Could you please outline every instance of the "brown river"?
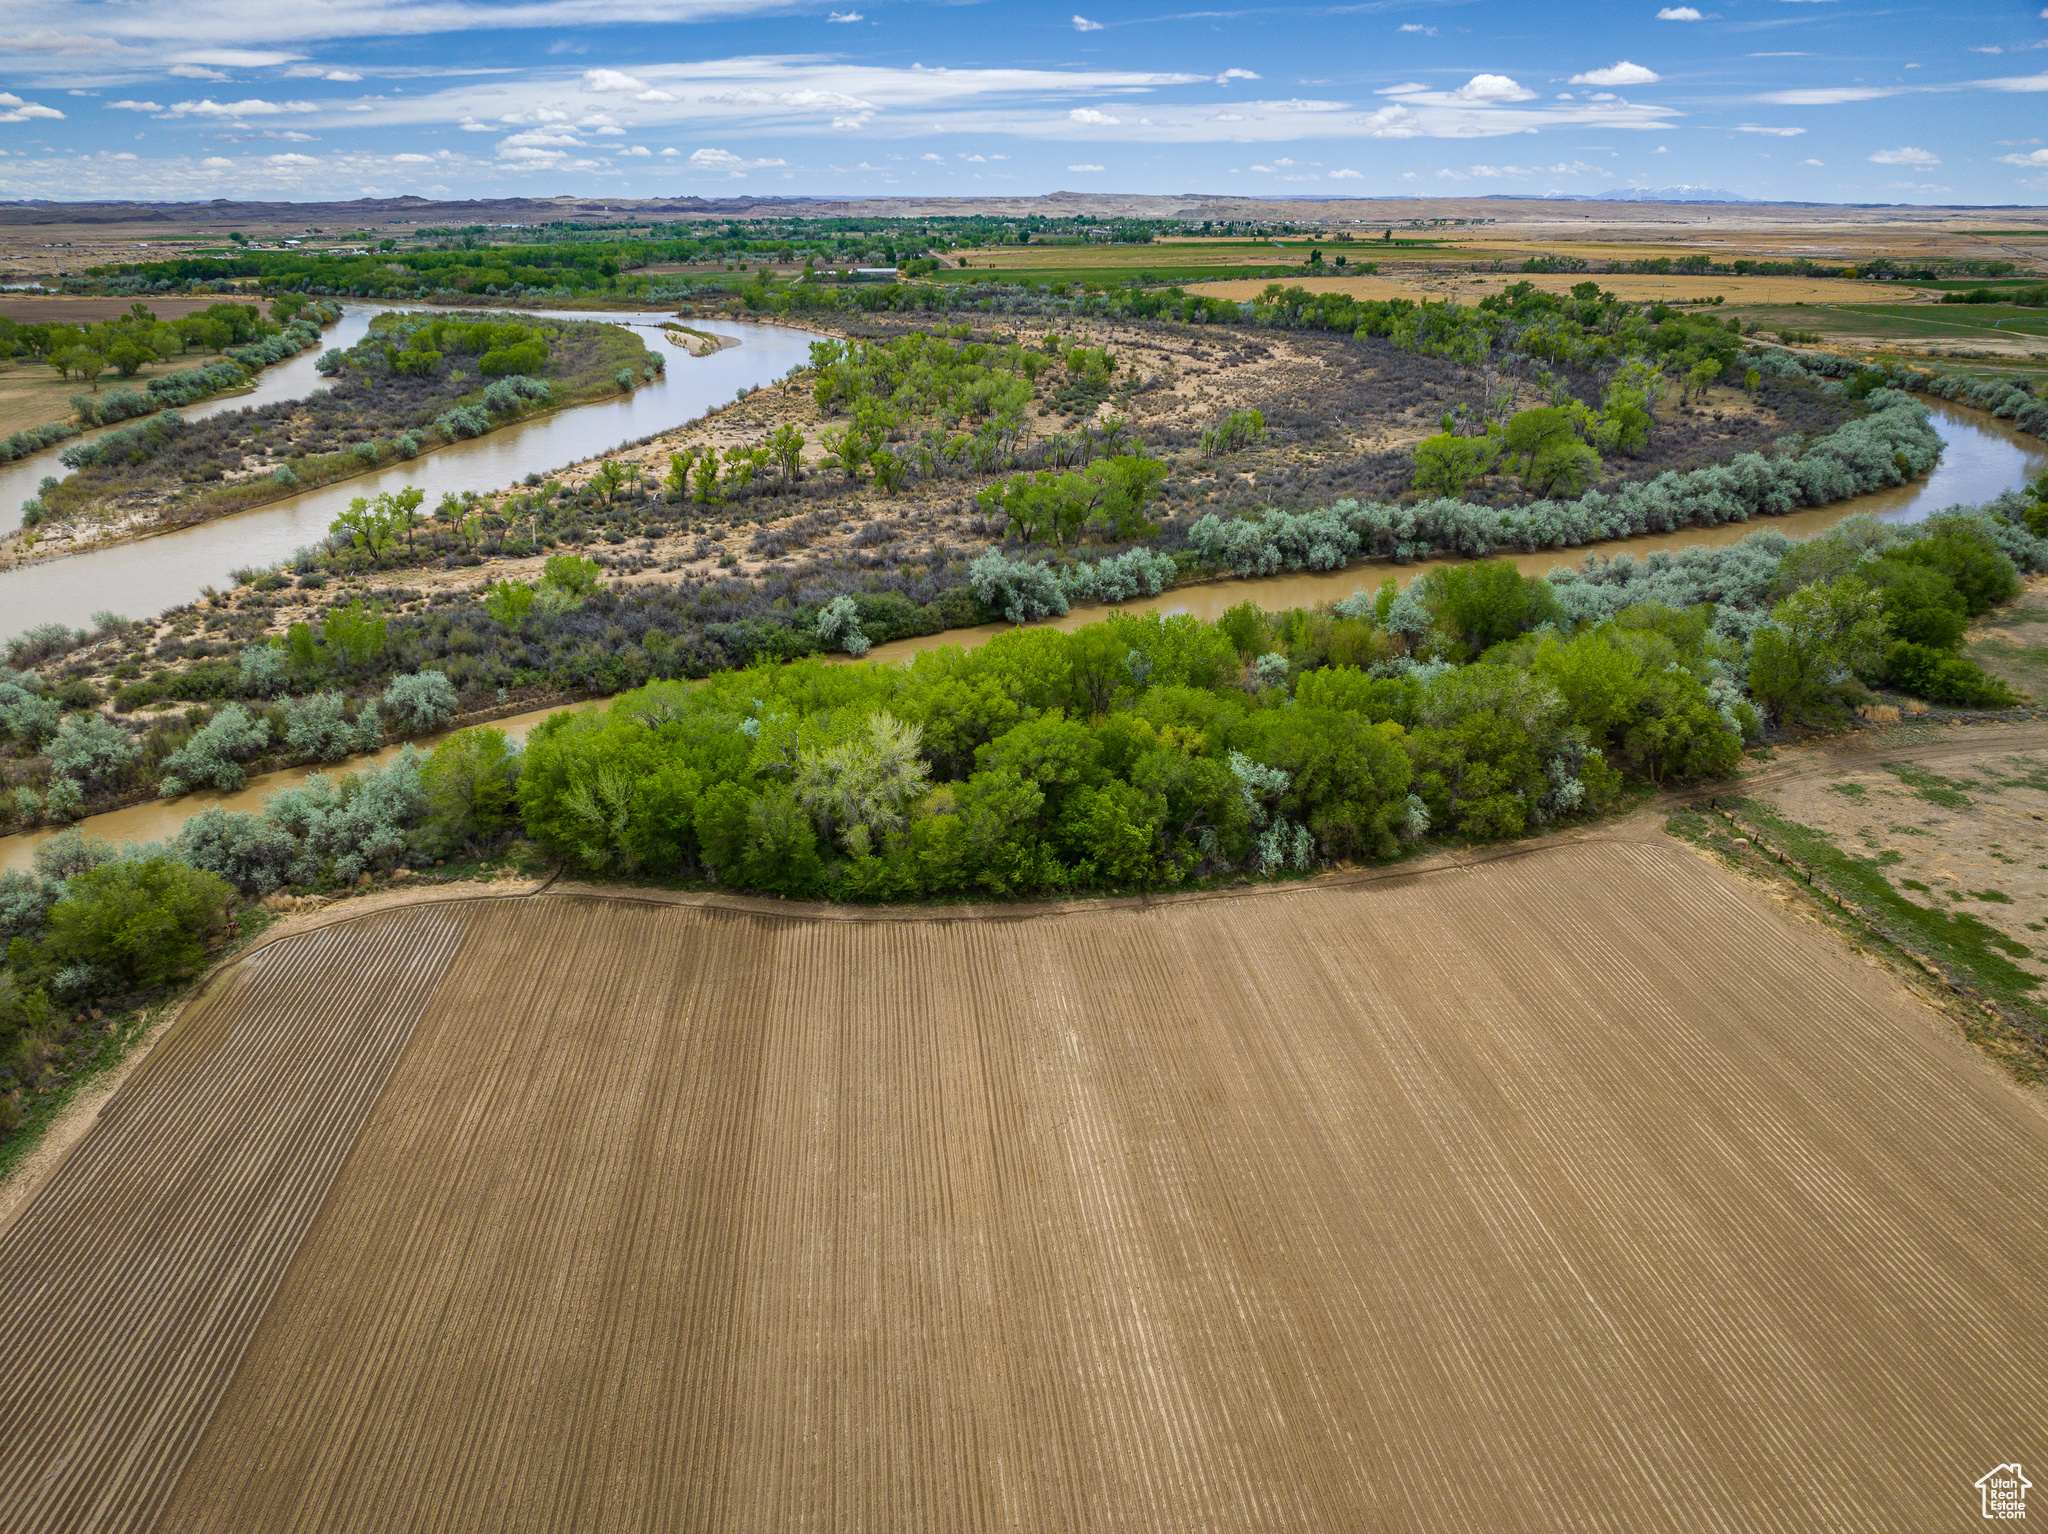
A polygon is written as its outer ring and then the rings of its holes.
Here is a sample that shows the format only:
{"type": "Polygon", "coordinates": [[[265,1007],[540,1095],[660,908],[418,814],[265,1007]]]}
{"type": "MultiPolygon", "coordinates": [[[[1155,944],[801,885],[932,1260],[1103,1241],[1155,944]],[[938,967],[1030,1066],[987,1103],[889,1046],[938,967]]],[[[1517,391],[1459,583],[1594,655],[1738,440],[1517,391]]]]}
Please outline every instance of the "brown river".
{"type": "MultiPolygon", "coordinates": [[[[807,362],[811,334],[791,328],[720,321],[701,321],[698,328],[732,337],[740,343],[697,358],[659,341],[658,330],[672,312],[526,311],[542,317],[602,321],[639,328],[666,365],[664,374],[620,397],[547,414],[402,462],[199,526],[0,573],[0,638],[49,621],[85,627],[97,611],[144,617],[198,598],[208,585],[227,586],[233,568],[270,566],[319,541],[351,499],[417,485],[431,508],[445,491],[495,490],[683,424],[749,388],[767,385],[807,362]]],[[[255,392],[207,402],[182,412],[192,418],[310,392],[319,383],[315,350],[264,372],[255,392]]],[[[65,475],[55,460],[60,447],[5,467],[0,479],[8,526],[19,525],[19,504],[43,474],[65,475]]],[[[351,304],[322,344],[347,346],[366,331],[371,315],[408,306],[351,304]]]]}
{"type": "MultiPolygon", "coordinates": [[[[1893,521],[1914,522],[1951,505],[1985,502],[2048,472],[2048,448],[1984,414],[1930,400],[1935,423],[1947,443],[1941,462],[1927,478],[1901,487],[1778,518],[1602,543],[1596,549],[1603,556],[1730,544],[1755,531],[1775,529],[1795,538],[1813,536],[1854,513],[1871,512],[1893,521]]],[[[1077,608],[1050,623],[1068,630],[1099,619],[1111,611],[1186,613],[1211,621],[1247,598],[1273,612],[1336,600],[1394,575],[1402,584],[1458,559],[1405,564],[1361,561],[1342,571],[1214,581],[1123,604],[1077,608]]],[[[233,810],[257,811],[269,795],[328,767],[288,769],[256,777],[235,794],[203,792],[92,816],[78,824],[88,833],[118,843],[175,837],[184,820],[215,803],[233,810]]],[[[870,661],[901,661],[920,651],[950,645],[973,646],[1010,627],[998,623],[875,646],[870,661]]],[[[29,867],[35,846],[58,833],[48,828],[0,838],[0,869],[29,867]]],[[[1526,574],[1541,576],[1556,565],[1577,563],[1589,549],[1510,555],[1526,574]]],[[[560,707],[502,718],[494,724],[518,740],[560,707]]],[[[391,759],[401,746],[336,764],[345,770],[391,759]]]]}

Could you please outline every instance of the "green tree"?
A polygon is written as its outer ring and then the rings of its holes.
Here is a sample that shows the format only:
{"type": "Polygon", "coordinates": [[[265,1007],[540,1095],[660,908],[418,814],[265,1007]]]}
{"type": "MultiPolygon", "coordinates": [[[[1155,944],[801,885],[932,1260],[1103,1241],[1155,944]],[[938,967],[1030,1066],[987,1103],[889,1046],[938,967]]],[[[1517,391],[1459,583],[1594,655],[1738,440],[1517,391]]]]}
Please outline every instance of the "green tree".
{"type": "Polygon", "coordinates": [[[517,631],[534,605],[536,593],[531,584],[509,581],[487,582],[483,589],[483,598],[486,611],[508,630],[517,631]]]}
{"type": "Polygon", "coordinates": [[[1467,437],[1447,432],[1423,440],[1415,449],[1412,488],[1423,495],[1457,498],[1462,496],[1472,481],[1487,472],[1495,459],[1494,445],[1488,439],[1467,437]]]}
{"type": "Polygon", "coordinates": [[[194,971],[203,960],[207,936],[223,922],[235,893],[218,875],[194,869],[167,855],[110,863],[73,875],[66,883],[64,896],[50,909],[44,926],[49,949],[62,960],[95,965],[131,987],[150,987],[194,971]]]}
{"type": "Polygon", "coordinates": [[[332,661],[349,670],[367,670],[382,655],[388,641],[388,621],[383,616],[382,603],[366,603],[360,598],[345,608],[330,609],[323,619],[322,634],[326,649],[332,661]]]}
{"type": "Polygon", "coordinates": [[[796,480],[801,464],[804,445],[803,431],[792,424],[783,424],[767,440],[767,446],[771,459],[778,469],[785,486],[792,485],[796,480]]]}
{"type": "Polygon", "coordinates": [[[1783,723],[1834,724],[1845,716],[1844,701],[1855,694],[1855,674],[1875,668],[1889,637],[1880,595],[1855,576],[1807,587],[1775,605],[1769,622],[1759,627],[1751,639],[1750,694],[1766,718],[1783,723]]]}
{"type": "Polygon", "coordinates": [[[1559,616],[1554,588],[1545,580],[1523,576],[1511,560],[1497,559],[1443,567],[1426,577],[1424,597],[1433,614],[1438,629],[1456,659],[1473,661],[1494,645],[1513,638],[1559,616]]]}
{"type": "Polygon", "coordinates": [[[466,847],[482,850],[516,826],[520,751],[502,730],[484,726],[456,732],[442,741],[421,766],[421,782],[429,810],[423,832],[428,842],[443,852],[466,847]]]}
{"type": "Polygon", "coordinates": [[[601,567],[592,559],[575,555],[554,555],[545,560],[543,578],[546,582],[579,599],[594,589],[602,573],[601,567]]]}

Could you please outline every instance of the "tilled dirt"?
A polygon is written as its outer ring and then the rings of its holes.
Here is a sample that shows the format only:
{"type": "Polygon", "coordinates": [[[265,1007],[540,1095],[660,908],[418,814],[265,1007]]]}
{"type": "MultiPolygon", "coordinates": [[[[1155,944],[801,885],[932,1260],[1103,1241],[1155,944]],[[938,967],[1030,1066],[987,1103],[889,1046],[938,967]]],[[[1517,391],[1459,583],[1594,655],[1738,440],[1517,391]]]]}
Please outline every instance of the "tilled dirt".
{"type": "Polygon", "coordinates": [[[1468,867],[1248,893],[1029,912],[824,912],[776,903],[564,893],[395,908],[280,938],[239,963],[175,1031],[0,1245],[8,1372],[0,1397],[0,1527],[9,1530],[1613,1530],[1934,1530],[1977,1517],[1976,1477],[2038,1449],[2048,1287],[2048,1116],[1880,971],[1675,842],[1570,841],[1468,867]]]}

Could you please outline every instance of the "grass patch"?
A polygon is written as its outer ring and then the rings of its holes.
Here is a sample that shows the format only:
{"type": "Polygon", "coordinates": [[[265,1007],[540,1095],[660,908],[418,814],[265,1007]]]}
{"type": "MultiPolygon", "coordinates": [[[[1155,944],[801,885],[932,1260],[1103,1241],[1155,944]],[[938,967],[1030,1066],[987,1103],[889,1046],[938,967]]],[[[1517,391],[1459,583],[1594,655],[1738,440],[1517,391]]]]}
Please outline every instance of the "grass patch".
{"type": "MultiPolygon", "coordinates": [[[[1825,833],[1784,818],[1752,799],[1739,802],[1738,812],[1797,861],[1812,868],[1865,911],[1905,934],[1934,960],[1955,971],[1981,993],[2036,1018],[2042,1017],[2042,1000],[2035,994],[2042,978],[2021,968],[2014,960],[2033,957],[2031,951],[1970,914],[1929,908],[1909,899],[1889,882],[1874,859],[1862,859],[1844,851],[1825,833]]],[[[1901,882],[1924,891],[1926,886],[1901,882]]]]}
{"type": "Polygon", "coordinates": [[[1827,784],[1828,791],[1838,793],[1855,802],[1862,802],[1867,796],[1868,790],[1865,784],[1850,782],[1827,784]]]}
{"type": "Polygon", "coordinates": [[[1917,797],[1926,802],[1950,809],[1969,809],[1974,803],[1962,790],[1981,787],[1975,781],[1963,779],[1952,779],[1906,764],[1890,764],[1887,769],[1916,792],[1917,797]]]}
{"type": "Polygon", "coordinates": [[[1989,903],[2010,905],[2015,903],[2011,897],[2003,892],[1995,889],[1969,892],[1970,898],[1989,903]]]}

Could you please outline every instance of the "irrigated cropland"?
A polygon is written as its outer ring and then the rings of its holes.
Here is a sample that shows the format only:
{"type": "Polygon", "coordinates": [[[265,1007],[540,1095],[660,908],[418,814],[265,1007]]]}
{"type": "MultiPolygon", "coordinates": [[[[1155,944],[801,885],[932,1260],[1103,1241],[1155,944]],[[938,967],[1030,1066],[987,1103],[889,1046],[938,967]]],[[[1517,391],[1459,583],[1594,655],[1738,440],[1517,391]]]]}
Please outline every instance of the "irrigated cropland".
{"type": "Polygon", "coordinates": [[[1509,854],[1259,891],[1078,907],[863,913],[715,896],[610,895],[558,885],[538,896],[426,901],[289,930],[220,973],[0,1240],[0,1314],[11,1318],[0,1410],[0,1529],[41,1531],[743,1530],[1934,1530],[1975,1520],[1974,1478],[2037,1440],[2048,1334],[2033,1324],[2047,1252],[2048,1121],[2037,1101],[1950,1034],[1890,975],[1689,847],[1630,824],[1509,854]]]}

